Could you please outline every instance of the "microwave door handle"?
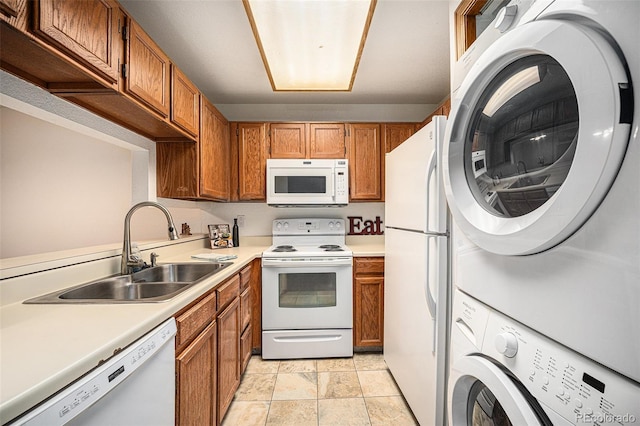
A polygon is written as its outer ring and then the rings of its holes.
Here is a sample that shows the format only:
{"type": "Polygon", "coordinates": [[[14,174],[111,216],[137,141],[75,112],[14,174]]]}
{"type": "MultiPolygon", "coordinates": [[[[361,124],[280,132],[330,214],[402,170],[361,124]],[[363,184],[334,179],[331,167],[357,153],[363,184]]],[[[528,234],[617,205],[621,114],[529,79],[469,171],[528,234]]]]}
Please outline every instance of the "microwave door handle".
{"type": "Polygon", "coordinates": [[[334,202],[336,198],[335,189],[335,178],[336,180],[335,174],[335,170],[331,175],[331,197],[334,202]]]}

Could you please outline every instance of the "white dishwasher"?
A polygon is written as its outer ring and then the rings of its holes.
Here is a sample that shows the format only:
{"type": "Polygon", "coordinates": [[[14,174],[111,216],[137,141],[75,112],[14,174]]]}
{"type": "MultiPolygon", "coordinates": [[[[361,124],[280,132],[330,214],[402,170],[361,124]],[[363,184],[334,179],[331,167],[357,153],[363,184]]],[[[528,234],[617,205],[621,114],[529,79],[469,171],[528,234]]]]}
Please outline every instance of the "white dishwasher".
{"type": "Polygon", "coordinates": [[[176,327],[175,320],[171,318],[93,370],[52,397],[14,421],[9,425],[89,425],[93,426],[108,425],[173,425],[175,421],[175,341],[176,327]]]}

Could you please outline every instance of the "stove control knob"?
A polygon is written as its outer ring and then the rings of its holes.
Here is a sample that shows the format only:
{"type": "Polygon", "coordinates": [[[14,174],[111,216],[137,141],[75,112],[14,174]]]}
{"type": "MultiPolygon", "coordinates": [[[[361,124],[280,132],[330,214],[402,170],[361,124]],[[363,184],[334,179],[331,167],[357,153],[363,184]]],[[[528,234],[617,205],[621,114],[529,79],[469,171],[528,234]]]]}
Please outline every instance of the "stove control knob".
{"type": "Polygon", "coordinates": [[[278,231],[282,229],[282,223],[280,222],[276,222],[275,225],[275,227],[278,231]]]}
{"type": "Polygon", "coordinates": [[[333,230],[334,228],[334,222],[332,222],[330,221],[328,225],[329,225],[329,229],[333,230]]]}
{"type": "Polygon", "coordinates": [[[342,228],[341,227],[341,223],[339,221],[335,223],[335,227],[338,229],[342,228]]]}
{"type": "Polygon", "coordinates": [[[288,230],[289,226],[289,223],[288,222],[284,222],[284,226],[283,224],[285,230],[288,230]]]}
{"type": "Polygon", "coordinates": [[[495,346],[498,352],[504,355],[509,358],[513,357],[517,354],[518,348],[518,341],[516,337],[513,333],[509,332],[505,332],[496,336],[495,342],[495,346]]]}

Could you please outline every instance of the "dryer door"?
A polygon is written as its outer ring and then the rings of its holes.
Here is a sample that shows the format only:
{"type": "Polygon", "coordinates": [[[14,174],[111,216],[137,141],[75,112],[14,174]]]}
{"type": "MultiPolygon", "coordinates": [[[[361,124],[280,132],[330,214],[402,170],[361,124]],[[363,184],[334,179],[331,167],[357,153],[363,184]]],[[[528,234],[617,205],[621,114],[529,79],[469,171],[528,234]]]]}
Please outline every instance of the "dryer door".
{"type": "Polygon", "coordinates": [[[628,144],[633,106],[631,90],[624,62],[617,50],[603,34],[581,24],[560,20],[528,22],[506,34],[489,47],[473,66],[458,92],[446,129],[443,165],[445,190],[454,218],[470,240],[485,250],[502,255],[521,255],[537,253],[553,247],[574,233],[591,215],[606,195],[617,174],[628,144]]]}
{"type": "Polygon", "coordinates": [[[505,372],[484,357],[470,355],[457,360],[452,367],[449,382],[449,409],[450,423],[457,426],[496,425],[496,426],[525,425],[531,426],[552,425],[551,421],[535,399],[529,395],[522,385],[518,386],[505,372]]]}

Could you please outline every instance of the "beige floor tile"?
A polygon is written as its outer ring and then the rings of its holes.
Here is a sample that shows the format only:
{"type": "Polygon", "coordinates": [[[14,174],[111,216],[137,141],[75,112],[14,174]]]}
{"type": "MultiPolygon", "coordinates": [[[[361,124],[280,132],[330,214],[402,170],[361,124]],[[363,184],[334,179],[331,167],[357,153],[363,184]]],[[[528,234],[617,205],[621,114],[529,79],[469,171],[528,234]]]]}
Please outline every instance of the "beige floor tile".
{"type": "Polygon", "coordinates": [[[272,397],[276,380],[276,374],[249,374],[245,373],[242,379],[239,387],[234,397],[236,400],[249,401],[270,401],[272,397]]]}
{"type": "Polygon", "coordinates": [[[281,426],[288,425],[311,426],[316,426],[318,422],[317,400],[290,400],[288,401],[272,401],[270,407],[266,424],[281,426]]]}
{"type": "Polygon", "coordinates": [[[277,373],[279,367],[280,361],[276,360],[264,360],[259,356],[252,356],[246,369],[245,373],[277,373]]]}
{"type": "Polygon", "coordinates": [[[287,373],[310,372],[316,372],[316,360],[302,359],[304,360],[284,360],[280,362],[278,373],[287,373]]]}
{"type": "Polygon", "coordinates": [[[350,372],[318,372],[318,398],[339,398],[362,397],[362,393],[357,373],[354,371],[350,372]]]}
{"type": "Polygon", "coordinates": [[[371,425],[365,403],[363,398],[343,398],[341,399],[323,399],[318,401],[318,422],[319,426],[366,426],[371,425]]]}
{"type": "Polygon", "coordinates": [[[401,396],[393,396],[389,397],[381,397],[365,398],[365,402],[372,426],[386,426],[390,425],[397,426],[414,426],[418,425],[410,410],[401,396]]]}
{"type": "Polygon", "coordinates": [[[391,396],[402,395],[390,373],[386,370],[378,370],[376,371],[358,371],[357,373],[364,397],[391,396]]]}
{"type": "Polygon", "coordinates": [[[384,360],[383,354],[354,354],[353,360],[357,370],[386,370],[387,366],[384,360]]]}
{"type": "Polygon", "coordinates": [[[306,373],[279,373],[277,376],[273,396],[273,400],[313,399],[317,399],[317,373],[313,372],[308,372],[306,373]]]}
{"type": "Polygon", "coordinates": [[[354,371],[355,367],[353,358],[330,358],[328,359],[321,359],[317,360],[317,372],[330,371],[354,371]]]}
{"type": "Polygon", "coordinates": [[[222,423],[222,426],[262,426],[266,424],[268,414],[270,405],[268,401],[239,401],[235,400],[232,403],[222,423]]]}

